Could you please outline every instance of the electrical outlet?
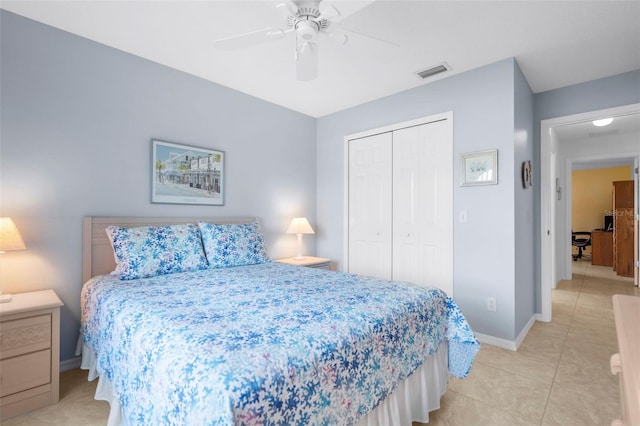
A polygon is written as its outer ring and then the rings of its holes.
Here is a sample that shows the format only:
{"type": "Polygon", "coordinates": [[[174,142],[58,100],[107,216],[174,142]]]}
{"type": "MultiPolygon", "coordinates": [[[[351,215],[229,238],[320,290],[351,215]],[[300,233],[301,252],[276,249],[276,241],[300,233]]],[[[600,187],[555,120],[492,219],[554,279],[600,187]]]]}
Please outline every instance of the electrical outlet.
{"type": "Polygon", "coordinates": [[[487,298],[487,310],[495,312],[496,310],[496,298],[492,297],[488,297],[490,298],[487,298]]]}

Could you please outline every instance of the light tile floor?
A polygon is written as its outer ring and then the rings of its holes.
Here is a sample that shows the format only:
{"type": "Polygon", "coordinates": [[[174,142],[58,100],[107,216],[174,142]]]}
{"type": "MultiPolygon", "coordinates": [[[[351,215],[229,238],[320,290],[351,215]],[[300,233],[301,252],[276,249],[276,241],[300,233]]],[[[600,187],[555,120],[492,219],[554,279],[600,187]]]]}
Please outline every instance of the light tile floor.
{"type": "MultiPolygon", "coordinates": [[[[441,402],[441,408],[430,415],[430,425],[471,426],[475,425],[508,426],[552,425],[575,426],[608,426],[620,413],[617,377],[610,374],[609,363],[610,356],[617,351],[611,296],[618,293],[640,296],[630,279],[617,277],[610,268],[591,266],[588,261],[573,262],[573,279],[561,282],[553,292],[553,321],[549,323],[535,323],[518,351],[514,352],[486,345],[479,352],[469,377],[463,380],[453,379],[441,402]]],[[[60,400],[58,404],[3,422],[4,426],[105,425],[108,417],[108,403],[92,399],[97,381],[87,382],[87,372],[77,369],[61,373],[60,400]]]]}
{"type": "Polygon", "coordinates": [[[607,426],[620,415],[618,379],[610,373],[609,361],[612,354],[618,352],[611,296],[615,294],[640,295],[631,278],[617,277],[610,267],[592,266],[588,260],[573,262],[573,279],[561,282],[553,292],[552,323],[535,323],[517,353],[484,344],[478,355],[470,374],[465,380],[453,379],[446,394],[442,398],[440,410],[431,413],[429,425],[520,425],[607,426]]]}

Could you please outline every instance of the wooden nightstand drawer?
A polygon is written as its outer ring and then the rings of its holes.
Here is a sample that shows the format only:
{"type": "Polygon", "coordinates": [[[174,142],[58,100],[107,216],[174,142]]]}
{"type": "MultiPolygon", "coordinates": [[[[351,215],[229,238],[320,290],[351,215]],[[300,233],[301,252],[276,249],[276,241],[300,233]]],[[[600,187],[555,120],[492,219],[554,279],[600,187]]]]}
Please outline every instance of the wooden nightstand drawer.
{"type": "Polygon", "coordinates": [[[63,304],[53,290],[43,290],[32,292],[14,294],[10,302],[0,304],[0,421],[30,411],[58,402],[59,396],[59,340],[60,308],[63,304]]]}
{"type": "Polygon", "coordinates": [[[331,270],[331,262],[329,261],[327,262],[323,262],[318,264],[306,266],[309,267],[319,269],[331,270]]]}
{"type": "Polygon", "coordinates": [[[51,315],[47,314],[16,320],[2,322],[0,325],[0,359],[5,359],[19,355],[46,349],[51,347],[51,315]]]}
{"type": "Polygon", "coordinates": [[[51,349],[45,350],[7,359],[0,361],[0,397],[2,397],[49,383],[51,380],[51,349]]]}
{"type": "Polygon", "coordinates": [[[322,258],[310,256],[307,256],[302,259],[290,258],[275,259],[276,262],[299,266],[321,269],[331,270],[331,260],[326,258],[322,258]]]}

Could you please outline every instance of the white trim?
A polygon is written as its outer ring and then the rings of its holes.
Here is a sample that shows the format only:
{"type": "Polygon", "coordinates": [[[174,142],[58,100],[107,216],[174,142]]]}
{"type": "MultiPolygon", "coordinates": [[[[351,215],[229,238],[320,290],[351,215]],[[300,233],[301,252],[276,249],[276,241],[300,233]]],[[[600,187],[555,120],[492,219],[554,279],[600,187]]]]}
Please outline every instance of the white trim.
{"type": "MultiPolygon", "coordinates": [[[[563,223],[564,221],[563,231],[562,246],[564,249],[561,254],[556,251],[556,255],[561,255],[561,259],[564,259],[563,273],[561,279],[566,280],[572,280],[572,264],[573,260],[572,253],[572,187],[572,160],[565,157],[564,168],[565,196],[562,201],[564,204],[564,212],[563,223]]],[[[577,229],[574,231],[584,231],[581,229],[577,229]]],[[[553,288],[556,288],[555,284],[553,288]]]]}
{"type": "Polygon", "coordinates": [[[542,120],[540,126],[541,180],[540,229],[540,242],[541,295],[541,320],[546,322],[551,321],[551,289],[555,287],[556,279],[554,272],[553,263],[555,256],[555,238],[549,235],[553,225],[555,212],[552,194],[555,190],[555,183],[552,189],[550,180],[551,174],[551,144],[555,138],[552,131],[554,127],[588,121],[606,116],[611,116],[640,113],[640,103],[593,111],[572,115],[542,120]]]}
{"type": "Polygon", "coordinates": [[[345,143],[353,139],[357,139],[383,133],[385,133],[406,128],[443,120],[452,119],[453,117],[453,111],[449,111],[447,112],[439,113],[411,120],[384,126],[355,133],[344,136],[345,143]]]}
{"type": "Polygon", "coordinates": [[[509,350],[513,351],[517,351],[526,337],[531,328],[534,324],[541,317],[540,314],[534,314],[527,323],[514,341],[500,338],[476,332],[475,333],[476,337],[480,343],[487,344],[509,350]]]}
{"type": "Polygon", "coordinates": [[[519,348],[526,337],[531,328],[535,323],[537,319],[537,315],[533,315],[524,327],[517,337],[515,341],[516,348],[519,348]]]}
{"type": "MultiPolygon", "coordinates": [[[[344,136],[343,175],[343,264],[342,272],[349,272],[349,260],[348,256],[349,250],[349,213],[348,209],[349,205],[349,141],[375,135],[394,131],[406,128],[443,120],[453,120],[453,111],[449,111],[443,113],[435,114],[411,120],[350,134],[344,136]]],[[[451,127],[453,139],[453,125],[452,123],[451,127]]],[[[452,186],[451,191],[454,191],[452,186]]]]}
{"type": "Polygon", "coordinates": [[[68,371],[74,369],[80,368],[81,364],[82,357],[80,356],[76,356],[78,357],[71,358],[60,362],[59,371],[61,372],[68,371]]]}
{"type": "Polygon", "coordinates": [[[509,340],[496,337],[476,332],[475,333],[476,337],[481,344],[487,344],[509,350],[513,351],[517,351],[516,342],[509,340]]]}
{"type": "Polygon", "coordinates": [[[349,272],[349,222],[348,224],[349,218],[349,142],[350,138],[347,134],[343,139],[344,143],[343,144],[344,148],[343,159],[343,218],[342,222],[343,224],[343,259],[341,271],[344,272],[349,272]]]}

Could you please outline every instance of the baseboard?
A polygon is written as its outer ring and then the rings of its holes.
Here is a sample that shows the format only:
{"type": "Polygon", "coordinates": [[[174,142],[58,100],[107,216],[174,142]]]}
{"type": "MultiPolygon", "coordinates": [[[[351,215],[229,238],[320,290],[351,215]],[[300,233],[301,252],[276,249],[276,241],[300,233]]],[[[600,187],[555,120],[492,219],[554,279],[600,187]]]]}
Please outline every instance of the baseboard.
{"type": "Polygon", "coordinates": [[[515,340],[513,341],[484,334],[475,332],[476,337],[480,342],[505,349],[513,351],[517,351],[517,350],[526,337],[529,331],[537,319],[537,315],[534,314],[524,327],[515,340]]]}
{"type": "Polygon", "coordinates": [[[476,337],[479,341],[481,343],[487,344],[509,350],[513,351],[517,351],[516,342],[492,336],[483,334],[481,333],[475,332],[476,337]]]}
{"type": "Polygon", "coordinates": [[[520,346],[522,342],[523,342],[532,326],[533,326],[537,319],[537,315],[535,313],[523,328],[522,330],[517,337],[515,342],[516,346],[516,351],[520,346]]]}
{"type": "Polygon", "coordinates": [[[60,362],[60,372],[62,372],[78,368],[81,366],[81,362],[82,358],[81,356],[78,356],[73,358],[65,360],[60,362]]]}

